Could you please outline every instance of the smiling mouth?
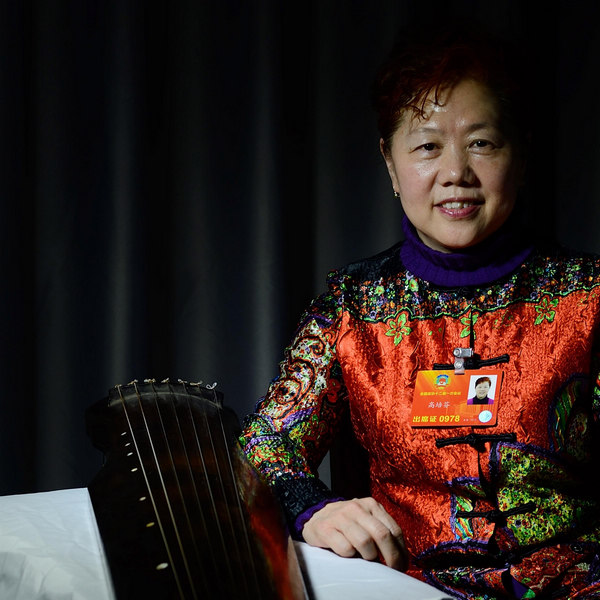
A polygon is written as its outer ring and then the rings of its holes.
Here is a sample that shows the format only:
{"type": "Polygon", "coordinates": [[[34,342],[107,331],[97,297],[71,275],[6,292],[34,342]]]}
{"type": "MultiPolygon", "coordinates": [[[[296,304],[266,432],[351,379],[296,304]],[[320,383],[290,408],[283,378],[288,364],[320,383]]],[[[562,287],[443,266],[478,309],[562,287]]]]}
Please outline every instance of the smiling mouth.
{"type": "Polygon", "coordinates": [[[473,202],[444,202],[442,206],[445,208],[451,208],[449,209],[460,208],[467,208],[468,206],[472,206],[477,203],[473,202]]]}
{"type": "Polygon", "coordinates": [[[455,221],[475,218],[480,212],[480,208],[484,205],[484,201],[481,199],[457,198],[450,198],[442,201],[433,207],[446,218],[455,221]]]}
{"type": "Polygon", "coordinates": [[[480,205],[484,202],[480,200],[459,199],[461,200],[451,200],[443,201],[436,205],[441,208],[452,210],[458,210],[480,205]]]}

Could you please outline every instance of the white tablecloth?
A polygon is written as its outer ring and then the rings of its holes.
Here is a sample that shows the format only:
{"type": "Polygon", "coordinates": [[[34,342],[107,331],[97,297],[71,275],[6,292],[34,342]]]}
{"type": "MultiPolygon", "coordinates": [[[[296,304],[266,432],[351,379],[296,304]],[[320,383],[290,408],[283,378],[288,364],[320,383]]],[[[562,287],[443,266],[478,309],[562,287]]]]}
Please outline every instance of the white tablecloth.
{"type": "Polygon", "coordinates": [[[32,494],[0,497],[0,600],[114,600],[109,574],[87,488],[32,494]]]}
{"type": "Polygon", "coordinates": [[[314,600],[452,600],[437,589],[402,573],[395,571],[379,563],[374,563],[357,558],[345,559],[323,549],[312,547],[304,543],[296,543],[298,557],[309,586],[314,594],[314,600]]]}
{"type": "MultiPolygon", "coordinates": [[[[87,488],[0,497],[0,600],[115,600],[106,561],[87,488]]],[[[358,559],[343,559],[327,551],[296,542],[299,559],[313,600],[440,600],[447,597],[432,587],[381,565],[358,559]]]]}

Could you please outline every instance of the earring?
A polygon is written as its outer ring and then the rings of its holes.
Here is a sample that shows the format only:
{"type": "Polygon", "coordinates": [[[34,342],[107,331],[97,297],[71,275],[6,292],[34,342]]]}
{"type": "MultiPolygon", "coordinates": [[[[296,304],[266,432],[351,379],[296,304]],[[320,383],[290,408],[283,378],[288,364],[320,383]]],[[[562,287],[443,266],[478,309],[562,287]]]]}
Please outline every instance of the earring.
{"type": "Polygon", "coordinates": [[[394,197],[398,199],[400,198],[400,193],[396,191],[394,191],[394,197]]]}

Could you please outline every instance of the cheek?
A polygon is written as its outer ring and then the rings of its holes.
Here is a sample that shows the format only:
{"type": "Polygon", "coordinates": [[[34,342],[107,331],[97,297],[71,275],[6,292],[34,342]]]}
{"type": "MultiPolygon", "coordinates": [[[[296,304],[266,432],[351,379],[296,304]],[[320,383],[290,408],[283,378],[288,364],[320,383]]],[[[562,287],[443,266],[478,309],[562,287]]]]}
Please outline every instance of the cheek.
{"type": "Polygon", "coordinates": [[[519,169],[513,164],[500,164],[496,165],[490,165],[486,173],[486,180],[489,188],[495,191],[505,199],[509,201],[514,200],[520,182],[519,169]]]}
{"type": "Polygon", "coordinates": [[[401,191],[403,199],[410,203],[421,200],[423,195],[427,193],[431,187],[431,169],[421,165],[410,165],[408,166],[402,166],[396,169],[399,187],[401,191]]]}

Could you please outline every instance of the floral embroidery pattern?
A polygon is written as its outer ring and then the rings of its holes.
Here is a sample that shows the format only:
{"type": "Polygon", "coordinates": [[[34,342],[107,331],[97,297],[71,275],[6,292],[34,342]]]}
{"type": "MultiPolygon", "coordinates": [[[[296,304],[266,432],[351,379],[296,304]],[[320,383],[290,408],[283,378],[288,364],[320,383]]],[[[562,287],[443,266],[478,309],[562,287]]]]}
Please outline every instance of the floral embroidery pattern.
{"type": "MultiPolygon", "coordinates": [[[[356,267],[352,272],[334,271],[329,274],[330,291],[322,297],[321,302],[331,301],[334,295],[351,314],[366,322],[386,322],[390,318],[395,319],[400,307],[406,312],[409,320],[433,320],[446,316],[460,319],[468,314],[469,307],[460,289],[438,288],[405,270],[398,257],[392,257],[384,275],[372,280],[369,264],[356,267]]],[[[600,268],[600,259],[587,257],[557,259],[552,256],[537,255],[505,281],[476,289],[473,298],[480,315],[495,312],[517,304],[529,304],[536,307],[537,314],[536,325],[545,321],[552,322],[559,299],[579,291],[591,291],[600,285],[597,273],[600,268]]]]}
{"type": "Polygon", "coordinates": [[[540,304],[536,305],[535,309],[538,314],[534,322],[535,325],[539,325],[546,319],[549,323],[553,323],[556,312],[554,309],[557,307],[559,300],[556,298],[553,299],[543,298],[540,304]]]}
{"type": "Polygon", "coordinates": [[[493,324],[494,329],[499,329],[503,327],[505,328],[510,327],[514,319],[514,315],[511,313],[504,313],[500,315],[500,317],[495,319],[493,324]]]}
{"type": "Polygon", "coordinates": [[[473,314],[465,316],[460,319],[460,323],[465,326],[464,327],[459,336],[461,338],[469,337],[473,328],[473,337],[476,338],[474,330],[474,326],[478,319],[478,314],[473,314]]]}
{"type": "Polygon", "coordinates": [[[402,340],[402,339],[410,334],[412,330],[409,326],[406,325],[407,319],[407,313],[401,313],[396,320],[390,319],[386,322],[389,328],[385,333],[385,335],[390,337],[394,337],[394,345],[398,345],[402,340]]]}

